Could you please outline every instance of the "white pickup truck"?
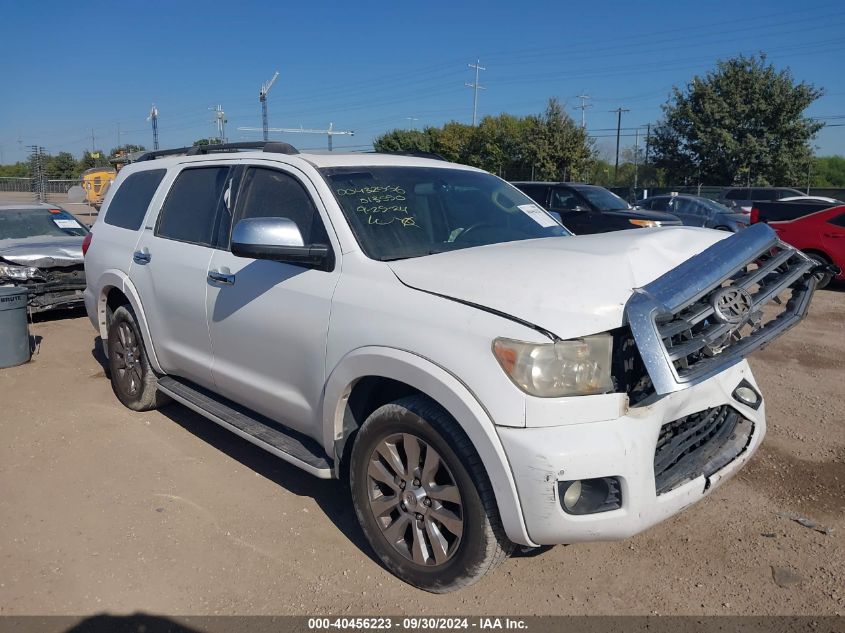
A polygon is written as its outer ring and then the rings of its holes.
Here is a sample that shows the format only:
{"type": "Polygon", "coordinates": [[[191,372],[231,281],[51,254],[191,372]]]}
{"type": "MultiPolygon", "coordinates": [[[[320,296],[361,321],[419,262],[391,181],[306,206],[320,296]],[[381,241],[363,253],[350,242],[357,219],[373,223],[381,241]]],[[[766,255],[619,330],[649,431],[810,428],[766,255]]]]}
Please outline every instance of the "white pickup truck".
{"type": "Polygon", "coordinates": [[[575,237],[515,187],[483,171],[430,158],[382,154],[301,154],[285,143],[269,143],[245,152],[242,144],[153,153],[120,172],[86,243],[86,308],[107,352],[114,392],[127,407],[145,411],[174,400],[317,477],[346,479],[363,532],[386,567],[403,580],[428,591],[445,592],[472,583],[505,559],[513,548],[629,537],[673,515],[706,495],[746,463],[765,436],[764,402],[744,357],[802,319],[816,286],[815,264],[760,224],[735,234],[687,227],[644,229],[575,237]]]}

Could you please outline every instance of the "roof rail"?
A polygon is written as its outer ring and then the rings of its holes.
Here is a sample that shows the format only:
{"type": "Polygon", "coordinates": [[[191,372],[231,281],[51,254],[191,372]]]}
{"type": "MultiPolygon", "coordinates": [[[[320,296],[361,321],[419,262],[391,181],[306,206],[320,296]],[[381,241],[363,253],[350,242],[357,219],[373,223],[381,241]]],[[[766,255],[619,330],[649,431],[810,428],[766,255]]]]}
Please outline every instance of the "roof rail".
{"type": "Polygon", "coordinates": [[[423,158],[427,158],[449,162],[445,157],[436,153],[416,150],[395,150],[391,151],[375,151],[372,153],[378,153],[423,158]]]}
{"type": "Polygon", "coordinates": [[[133,162],[147,161],[166,156],[184,155],[188,156],[236,152],[240,150],[261,150],[265,152],[291,155],[299,153],[297,149],[288,143],[275,141],[269,142],[262,141],[258,142],[241,142],[201,145],[197,146],[151,151],[143,154],[133,162]]]}

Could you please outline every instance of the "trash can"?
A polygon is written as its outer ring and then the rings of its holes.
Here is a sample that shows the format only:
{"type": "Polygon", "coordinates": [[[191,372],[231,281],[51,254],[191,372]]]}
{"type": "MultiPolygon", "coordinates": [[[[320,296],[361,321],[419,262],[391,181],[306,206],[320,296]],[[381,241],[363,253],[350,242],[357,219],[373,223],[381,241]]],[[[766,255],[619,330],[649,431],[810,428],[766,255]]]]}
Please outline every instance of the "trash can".
{"type": "Polygon", "coordinates": [[[0,287],[0,368],[7,368],[28,362],[31,357],[30,341],[29,337],[27,308],[28,292],[25,288],[9,287],[0,287]]]}

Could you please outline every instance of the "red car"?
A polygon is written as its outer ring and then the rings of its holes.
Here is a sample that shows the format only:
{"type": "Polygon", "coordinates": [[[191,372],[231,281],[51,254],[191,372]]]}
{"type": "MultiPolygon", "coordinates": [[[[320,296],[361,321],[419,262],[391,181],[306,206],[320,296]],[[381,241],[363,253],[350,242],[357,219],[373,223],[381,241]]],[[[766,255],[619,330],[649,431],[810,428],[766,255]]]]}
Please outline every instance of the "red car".
{"type": "MultiPolygon", "coordinates": [[[[845,281],[845,204],[813,213],[790,221],[770,222],[769,226],[774,229],[782,240],[801,250],[821,263],[834,265],[840,268],[836,280],[845,281]]],[[[833,277],[832,273],[824,276],[817,287],[822,289],[833,277]]]]}

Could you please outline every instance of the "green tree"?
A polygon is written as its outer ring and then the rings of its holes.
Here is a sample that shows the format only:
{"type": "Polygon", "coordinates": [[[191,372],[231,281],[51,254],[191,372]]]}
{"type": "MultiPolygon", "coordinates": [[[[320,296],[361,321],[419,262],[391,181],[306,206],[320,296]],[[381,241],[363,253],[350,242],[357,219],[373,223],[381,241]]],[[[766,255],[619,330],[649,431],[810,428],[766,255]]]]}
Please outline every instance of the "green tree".
{"type": "Polygon", "coordinates": [[[797,183],[806,172],[811,153],[810,142],[822,125],[803,115],[804,110],[824,93],[806,82],[796,83],[789,70],[778,71],[761,56],[741,56],[717,63],[716,69],[702,77],[696,76],[683,89],[675,87],[669,100],[663,107],[663,117],[656,127],[653,139],[655,165],[665,170],[670,181],[680,184],[699,182],[714,185],[746,184],[785,185],[797,183]]]}
{"type": "Polygon", "coordinates": [[[80,174],[86,170],[96,167],[109,167],[109,162],[102,150],[97,150],[93,152],[84,151],[82,157],[78,162],[78,170],[80,174]]]}
{"type": "Polygon", "coordinates": [[[218,144],[222,143],[222,139],[215,137],[211,137],[205,138],[195,140],[192,144],[192,146],[201,146],[218,144]]]}
{"type": "Polygon", "coordinates": [[[593,147],[585,132],[570,119],[556,99],[550,99],[545,112],[540,115],[520,117],[508,114],[484,117],[476,127],[452,121],[440,128],[430,127],[421,130],[392,130],[373,141],[376,151],[422,151],[436,153],[451,161],[478,167],[509,179],[560,179],[586,173],[588,163],[593,153],[593,147]]]}
{"type": "Polygon", "coordinates": [[[67,152],[60,152],[54,156],[48,156],[46,160],[45,171],[48,179],[75,179],[78,175],[78,167],[77,162],[71,153],[67,152]]]}
{"type": "Polygon", "coordinates": [[[811,170],[811,184],[815,187],[845,187],[845,157],[837,155],[832,156],[820,157],[815,158],[811,170]]]}

